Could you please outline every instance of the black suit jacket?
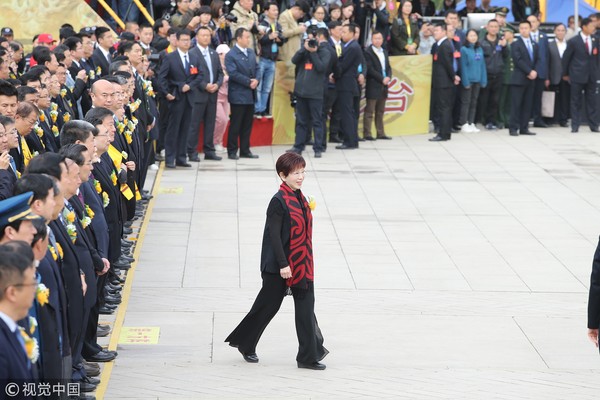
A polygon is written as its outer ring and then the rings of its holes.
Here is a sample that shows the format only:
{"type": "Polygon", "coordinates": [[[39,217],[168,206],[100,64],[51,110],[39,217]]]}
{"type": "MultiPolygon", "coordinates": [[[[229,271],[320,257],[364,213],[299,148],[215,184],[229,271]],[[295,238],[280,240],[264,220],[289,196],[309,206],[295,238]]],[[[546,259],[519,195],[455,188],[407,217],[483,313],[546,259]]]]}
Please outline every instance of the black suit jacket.
{"type": "Polygon", "coordinates": [[[432,49],[433,60],[432,69],[432,88],[448,88],[454,86],[455,73],[453,67],[453,47],[449,40],[446,37],[438,47],[437,42],[432,49]]]}
{"type": "MultiPolygon", "coordinates": [[[[388,86],[383,84],[382,82],[384,78],[381,63],[379,58],[371,46],[369,46],[364,53],[367,68],[366,85],[366,99],[376,99],[387,98],[388,92],[388,86]]],[[[389,56],[386,50],[384,48],[384,53],[386,73],[386,77],[392,77],[392,70],[389,61],[389,56]]]]}
{"type": "MultiPolygon", "coordinates": [[[[339,92],[351,92],[353,96],[359,95],[359,90],[357,82],[359,65],[361,65],[363,60],[363,57],[361,49],[357,41],[353,40],[352,41],[342,46],[343,46],[342,54],[339,60],[340,77],[336,82],[336,87],[339,92]]],[[[366,66],[363,65],[364,69],[366,66]]]]}
{"type": "Polygon", "coordinates": [[[8,198],[13,196],[13,192],[14,186],[17,180],[17,178],[11,166],[9,165],[8,169],[0,169],[0,201],[8,198]]]}
{"type": "Polygon", "coordinates": [[[594,255],[592,267],[588,304],[588,329],[598,329],[600,326],[600,241],[594,255]]]}
{"type": "MultiPolygon", "coordinates": [[[[2,396],[4,396],[4,386],[8,381],[19,382],[19,386],[22,388],[23,382],[33,382],[35,376],[23,347],[15,335],[8,327],[4,321],[0,318],[0,350],[0,377],[0,388],[2,388],[2,396]]],[[[31,399],[34,397],[26,397],[18,396],[22,399],[31,399]]]]}
{"type": "Polygon", "coordinates": [[[95,66],[99,66],[101,69],[101,76],[107,76],[109,72],[109,66],[110,64],[107,59],[99,48],[96,48],[93,53],[92,55],[92,59],[95,66]]]}
{"type": "Polygon", "coordinates": [[[166,94],[169,93],[175,97],[174,102],[183,102],[187,101],[191,105],[193,104],[194,94],[194,90],[198,90],[202,78],[199,69],[199,61],[196,55],[188,53],[188,57],[190,66],[190,71],[184,71],[184,65],[178,51],[174,51],[166,55],[162,61],[159,74],[158,84],[161,92],[166,94]],[[190,91],[183,93],[182,88],[186,83],[191,87],[190,91]]]}
{"type": "Polygon", "coordinates": [[[215,102],[217,101],[218,91],[214,93],[210,93],[206,91],[206,85],[209,83],[215,83],[220,87],[223,81],[223,72],[218,54],[210,47],[208,49],[210,55],[212,72],[213,72],[213,82],[209,82],[210,78],[210,73],[204,57],[201,52],[200,48],[198,46],[194,46],[189,52],[195,55],[199,61],[201,81],[198,89],[194,90],[195,102],[198,103],[202,103],[210,101],[215,102]]]}
{"type": "Polygon", "coordinates": [[[532,40],[530,40],[533,50],[533,61],[531,58],[523,39],[519,38],[511,44],[511,55],[513,60],[514,68],[510,83],[512,85],[527,85],[533,81],[526,77],[533,70],[535,70],[535,66],[538,61],[539,55],[539,46],[532,40]]]}
{"type": "Polygon", "coordinates": [[[590,38],[590,42],[592,47],[592,55],[587,52],[585,44],[580,34],[578,34],[567,42],[567,47],[563,56],[562,63],[563,69],[563,75],[569,76],[571,82],[575,83],[584,84],[591,82],[597,81],[600,76],[599,71],[599,41],[594,37],[590,38]]]}

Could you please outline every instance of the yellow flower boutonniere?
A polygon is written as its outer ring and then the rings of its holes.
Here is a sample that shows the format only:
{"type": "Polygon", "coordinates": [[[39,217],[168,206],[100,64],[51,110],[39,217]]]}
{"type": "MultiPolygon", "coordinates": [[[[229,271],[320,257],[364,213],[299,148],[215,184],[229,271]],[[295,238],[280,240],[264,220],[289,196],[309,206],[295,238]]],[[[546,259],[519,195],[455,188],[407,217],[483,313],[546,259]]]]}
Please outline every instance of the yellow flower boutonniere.
{"type": "Polygon", "coordinates": [[[26,352],[29,359],[32,363],[36,363],[39,357],[39,347],[37,339],[33,338],[29,335],[26,332],[22,327],[19,327],[20,333],[24,341],[25,345],[26,352]]]}
{"type": "Polygon", "coordinates": [[[124,132],[125,128],[125,124],[121,122],[117,122],[117,129],[120,134],[122,134],[124,132]]]}
{"type": "Polygon", "coordinates": [[[84,216],[80,221],[84,229],[86,229],[89,225],[91,222],[91,220],[88,216],[84,216]]]}
{"type": "Polygon", "coordinates": [[[77,230],[75,225],[73,224],[69,224],[66,226],[67,232],[72,242],[75,243],[77,236],[77,230]]]}
{"type": "Polygon", "coordinates": [[[53,102],[51,102],[51,106],[50,107],[51,111],[57,111],[58,109],[58,104],[53,102]]]}
{"type": "Polygon", "coordinates": [[[124,151],[122,151],[121,154],[124,159],[128,159],[128,153],[124,151]]]}
{"type": "Polygon", "coordinates": [[[141,99],[138,99],[133,102],[129,104],[130,111],[133,113],[134,112],[138,109],[141,104],[141,99]]]}
{"type": "Polygon", "coordinates": [[[62,98],[63,96],[63,98],[67,95],[67,91],[64,87],[62,90],[61,88],[60,94],[62,98]]]}
{"type": "Polygon", "coordinates": [[[96,75],[100,76],[102,74],[102,70],[100,66],[97,66],[96,71],[95,70],[96,75]]]}
{"type": "Polygon", "coordinates": [[[132,139],[132,132],[128,130],[127,129],[124,134],[127,144],[131,144],[133,140],[132,139]]]}
{"type": "Polygon", "coordinates": [[[134,116],[132,116],[132,120],[134,124],[134,126],[137,126],[138,122],[138,119],[134,116]]]}
{"type": "Polygon", "coordinates": [[[102,193],[103,201],[103,207],[106,208],[110,203],[110,199],[107,193],[105,192],[102,193]]]}
{"type": "Polygon", "coordinates": [[[74,223],[75,219],[75,213],[72,211],[70,211],[66,216],[66,220],[70,223],[74,223]]]}
{"type": "Polygon", "coordinates": [[[90,70],[88,73],[88,76],[90,80],[95,80],[95,74],[94,70],[90,70]]]}
{"type": "Polygon", "coordinates": [[[72,107],[73,107],[72,101],[70,100],[68,100],[67,102],[71,108],[72,107]]]}
{"type": "Polygon", "coordinates": [[[311,211],[315,211],[314,210],[316,207],[316,201],[314,197],[315,196],[309,195],[308,197],[307,195],[308,205],[311,211]]]}
{"type": "Polygon", "coordinates": [[[74,225],[75,219],[75,213],[72,211],[70,211],[65,207],[63,211],[63,217],[66,222],[66,229],[69,236],[72,242],[75,243],[77,236],[77,229],[75,223],[74,225]]]}
{"type": "Polygon", "coordinates": [[[41,307],[48,303],[50,291],[49,290],[43,283],[39,283],[36,292],[36,298],[41,307]]]}
{"type": "Polygon", "coordinates": [[[57,126],[55,125],[53,125],[52,128],[52,132],[54,136],[54,137],[58,137],[59,135],[59,131],[57,126]]]}
{"type": "Polygon", "coordinates": [[[40,113],[39,117],[39,121],[41,122],[45,122],[45,115],[44,113],[40,113]]]}
{"type": "Polygon", "coordinates": [[[94,186],[97,192],[98,193],[102,193],[102,187],[99,181],[95,179],[94,178],[93,184],[94,182],[94,186]]]}
{"type": "Polygon", "coordinates": [[[135,125],[133,121],[129,121],[127,124],[127,128],[129,131],[133,131],[135,129],[135,125]]]}
{"type": "Polygon", "coordinates": [[[32,155],[32,158],[38,156],[39,154],[39,152],[38,151],[34,151],[32,155]]]}
{"type": "Polygon", "coordinates": [[[50,252],[54,261],[58,261],[58,256],[54,247],[52,244],[49,244],[48,247],[48,249],[50,252]]]}
{"type": "Polygon", "coordinates": [[[57,123],[56,122],[58,115],[58,111],[56,110],[51,110],[50,112],[50,116],[53,123],[57,123]]]}
{"type": "Polygon", "coordinates": [[[93,219],[95,215],[94,211],[92,210],[90,206],[86,204],[85,206],[85,210],[87,215],[90,219],[93,219]]]}
{"type": "Polygon", "coordinates": [[[37,125],[33,127],[34,131],[37,135],[38,137],[42,138],[44,133],[43,129],[38,125],[37,125]]]}
{"type": "Polygon", "coordinates": [[[70,113],[66,112],[63,115],[63,120],[66,124],[66,122],[70,121],[71,115],[70,117],[70,113]]]}
{"type": "Polygon", "coordinates": [[[114,186],[118,185],[117,184],[117,177],[115,171],[113,170],[110,176],[111,178],[111,180],[114,186]]]}

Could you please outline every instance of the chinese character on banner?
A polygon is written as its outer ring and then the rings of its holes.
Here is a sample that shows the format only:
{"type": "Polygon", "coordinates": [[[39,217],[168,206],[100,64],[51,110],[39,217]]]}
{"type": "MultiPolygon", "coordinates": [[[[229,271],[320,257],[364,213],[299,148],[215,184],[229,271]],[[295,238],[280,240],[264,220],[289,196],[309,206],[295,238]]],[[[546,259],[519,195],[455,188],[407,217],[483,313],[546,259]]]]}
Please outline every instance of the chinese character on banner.
{"type": "Polygon", "coordinates": [[[396,112],[405,113],[408,108],[410,97],[412,97],[415,92],[412,86],[404,80],[400,81],[397,77],[393,77],[390,83],[390,86],[388,90],[388,100],[387,100],[385,112],[396,112]]]}

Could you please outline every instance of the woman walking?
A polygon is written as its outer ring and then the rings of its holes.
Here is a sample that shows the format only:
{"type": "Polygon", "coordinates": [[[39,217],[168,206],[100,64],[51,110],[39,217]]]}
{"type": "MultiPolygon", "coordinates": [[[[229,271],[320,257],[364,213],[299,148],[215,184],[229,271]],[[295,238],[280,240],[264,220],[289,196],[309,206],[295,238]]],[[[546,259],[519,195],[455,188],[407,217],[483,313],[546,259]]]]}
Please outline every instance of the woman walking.
{"type": "Polygon", "coordinates": [[[231,346],[237,348],[247,362],[255,363],[259,361],[256,351],[256,347],[263,332],[280,307],[286,294],[292,294],[294,299],[296,329],[299,345],[296,359],[298,367],[317,370],[323,370],[327,367],[319,362],[329,353],[323,346],[323,338],[314,313],[314,268],[312,252],[312,215],[309,203],[302,193],[301,188],[304,180],[306,163],[302,156],[289,152],[280,156],[276,163],[276,171],[282,182],[278,191],[271,200],[267,209],[267,215],[262,244],[261,265],[262,287],[250,311],[225,341],[231,346]]]}

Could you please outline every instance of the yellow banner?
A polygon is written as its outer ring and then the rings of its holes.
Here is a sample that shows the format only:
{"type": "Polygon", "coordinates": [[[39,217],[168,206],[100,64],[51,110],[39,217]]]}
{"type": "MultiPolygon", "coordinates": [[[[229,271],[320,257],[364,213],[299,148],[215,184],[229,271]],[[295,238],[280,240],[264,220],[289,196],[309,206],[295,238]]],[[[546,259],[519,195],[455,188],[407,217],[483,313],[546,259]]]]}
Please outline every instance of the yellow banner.
{"type": "MultiPolygon", "coordinates": [[[[430,55],[419,55],[415,56],[401,56],[389,57],[393,73],[393,77],[389,87],[388,96],[384,118],[385,129],[387,136],[395,136],[427,133],[429,117],[431,90],[432,59],[430,55]]],[[[283,62],[277,62],[275,82],[273,93],[273,116],[274,120],[273,135],[273,144],[293,144],[295,135],[295,122],[294,111],[290,103],[290,95],[294,87],[294,66],[288,66],[283,62]]],[[[358,128],[359,136],[362,136],[363,128],[362,116],[366,102],[364,96],[361,100],[361,114],[358,128]]],[[[374,135],[375,129],[374,125],[371,129],[374,135]]]]}

